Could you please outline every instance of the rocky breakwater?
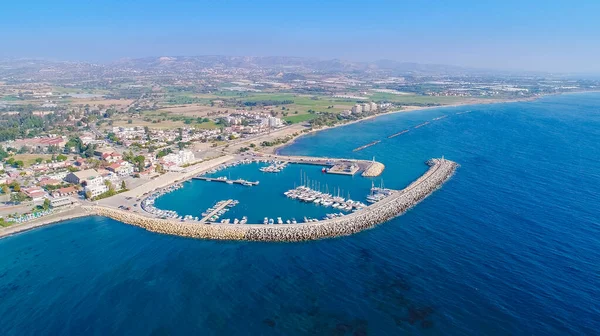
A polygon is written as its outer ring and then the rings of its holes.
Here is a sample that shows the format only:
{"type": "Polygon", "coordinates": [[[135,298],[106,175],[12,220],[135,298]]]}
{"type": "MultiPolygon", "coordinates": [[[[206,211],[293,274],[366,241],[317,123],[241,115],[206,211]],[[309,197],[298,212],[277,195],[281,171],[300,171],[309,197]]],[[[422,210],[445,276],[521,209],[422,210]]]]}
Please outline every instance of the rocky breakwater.
{"type": "Polygon", "coordinates": [[[402,214],[417,204],[428,196],[452,176],[458,166],[455,162],[443,159],[433,159],[428,161],[430,168],[427,172],[403,190],[397,191],[387,198],[364,209],[346,216],[307,224],[268,226],[260,226],[254,225],[247,231],[245,239],[259,241],[301,241],[348,235],[356,233],[375,226],[402,214]]]}
{"type": "Polygon", "coordinates": [[[375,226],[402,214],[431,194],[453,175],[458,165],[454,162],[442,158],[429,160],[430,169],[406,188],[402,190],[393,192],[390,196],[364,209],[345,216],[307,224],[251,225],[201,224],[197,222],[183,222],[174,220],[149,217],[139,214],[101,206],[82,206],[88,215],[96,215],[108,217],[118,221],[138,226],[154,232],[195,238],[231,240],[268,241],[290,242],[312,240],[349,235],[375,226]]]}
{"type": "Polygon", "coordinates": [[[246,235],[247,227],[241,226],[211,225],[200,224],[197,222],[183,222],[166,219],[154,218],[141,215],[116,209],[98,206],[87,206],[83,207],[90,215],[95,215],[107,217],[125,223],[141,227],[149,231],[166,234],[205,239],[238,240],[244,240],[246,235]]]}
{"type": "Polygon", "coordinates": [[[373,161],[365,170],[362,174],[362,176],[367,177],[375,177],[380,175],[383,171],[385,167],[382,163],[373,161]]]}

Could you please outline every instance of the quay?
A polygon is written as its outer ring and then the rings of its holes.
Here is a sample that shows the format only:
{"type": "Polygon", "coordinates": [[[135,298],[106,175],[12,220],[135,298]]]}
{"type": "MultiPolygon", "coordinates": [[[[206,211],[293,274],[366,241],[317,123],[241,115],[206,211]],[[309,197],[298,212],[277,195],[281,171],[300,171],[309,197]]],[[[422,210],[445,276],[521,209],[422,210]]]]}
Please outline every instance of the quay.
{"type": "Polygon", "coordinates": [[[392,135],[388,136],[388,138],[393,138],[406,133],[410,131],[407,129],[402,131],[401,131],[392,135]]]}
{"type": "Polygon", "coordinates": [[[334,165],[350,166],[354,164],[358,166],[358,170],[356,172],[346,175],[353,175],[362,170],[362,176],[371,177],[379,176],[383,171],[385,167],[384,165],[373,160],[348,159],[316,157],[296,156],[288,156],[272,154],[268,154],[263,156],[258,156],[264,159],[268,159],[288,162],[289,163],[306,164],[323,166],[332,168],[334,165]]]}
{"type": "Polygon", "coordinates": [[[378,140],[374,141],[365,145],[356,148],[352,151],[354,152],[362,150],[375,145],[381,142],[381,140],[378,140]]]}
{"type": "Polygon", "coordinates": [[[199,223],[207,223],[208,219],[215,215],[220,211],[227,207],[227,206],[233,202],[233,200],[232,199],[228,199],[220,204],[220,205],[216,207],[209,213],[200,220],[199,223]]]}
{"type": "Polygon", "coordinates": [[[458,166],[455,162],[443,158],[431,159],[427,163],[430,167],[424,174],[404,189],[394,192],[380,201],[348,215],[304,224],[264,225],[259,224],[239,225],[214,224],[208,225],[197,222],[184,222],[171,219],[163,219],[141,214],[103,206],[81,206],[86,214],[104,216],[126,223],[138,226],[150,231],[159,233],[206,239],[290,242],[311,240],[349,235],[368,229],[385,222],[406,212],[437,190],[454,174],[458,166]]]}
{"type": "Polygon", "coordinates": [[[259,181],[247,181],[242,179],[238,179],[234,180],[221,178],[212,178],[201,176],[194,176],[196,177],[192,177],[192,179],[199,180],[201,180],[213,182],[222,182],[230,184],[238,184],[250,186],[255,186],[259,184],[259,181]]]}
{"type": "Polygon", "coordinates": [[[359,165],[353,164],[337,164],[326,170],[328,171],[325,171],[330,174],[351,175],[353,175],[357,173],[360,169],[359,165]]]}

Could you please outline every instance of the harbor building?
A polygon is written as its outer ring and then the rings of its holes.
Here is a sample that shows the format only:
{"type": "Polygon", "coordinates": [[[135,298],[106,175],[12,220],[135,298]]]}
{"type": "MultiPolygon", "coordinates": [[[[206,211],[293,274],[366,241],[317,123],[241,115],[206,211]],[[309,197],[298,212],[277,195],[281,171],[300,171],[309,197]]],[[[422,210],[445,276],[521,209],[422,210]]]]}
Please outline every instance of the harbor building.
{"type": "Polygon", "coordinates": [[[58,197],[50,200],[50,203],[53,208],[61,207],[62,206],[71,205],[73,202],[71,198],[69,197],[58,197]]]}
{"type": "Polygon", "coordinates": [[[84,193],[90,193],[91,197],[95,197],[100,195],[108,191],[109,190],[107,186],[103,183],[99,185],[89,185],[84,188],[84,193]]]}

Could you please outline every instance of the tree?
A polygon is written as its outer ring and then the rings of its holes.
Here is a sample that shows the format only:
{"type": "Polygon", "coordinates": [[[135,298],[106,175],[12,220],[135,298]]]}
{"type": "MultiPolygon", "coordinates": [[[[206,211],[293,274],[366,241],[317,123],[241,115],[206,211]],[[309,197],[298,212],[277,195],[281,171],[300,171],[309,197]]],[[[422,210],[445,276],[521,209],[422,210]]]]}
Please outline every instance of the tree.
{"type": "Polygon", "coordinates": [[[3,194],[9,194],[10,192],[10,188],[7,186],[9,185],[3,184],[1,188],[3,194]]]}
{"type": "Polygon", "coordinates": [[[51,204],[50,200],[47,198],[45,198],[42,206],[44,210],[48,210],[50,208],[51,204]]]}
{"type": "Polygon", "coordinates": [[[123,180],[121,183],[121,189],[124,190],[126,189],[126,182],[123,180]]]}
{"type": "Polygon", "coordinates": [[[9,155],[4,149],[0,147],[0,160],[3,160],[9,156],[9,155]]]}
{"type": "Polygon", "coordinates": [[[139,156],[135,156],[133,160],[139,172],[141,172],[144,170],[145,166],[145,157],[141,155],[137,155],[139,156]]]}
{"type": "Polygon", "coordinates": [[[92,195],[90,191],[86,191],[85,194],[86,199],[91,199],[92,197],[92,195]]]}
{"type": "Polygon", "coordinates": [[[11,194],[11,201],[15,203],[21,203],[27,200],[29,198],[22,192],[18,192],[11,194]]]}
{"type": "Polygon", "coordinates": [[[59,154],[56,158],[57,161],[62,162],[67,160],[69,158],[65,155],[61,154],[59,154]]]}

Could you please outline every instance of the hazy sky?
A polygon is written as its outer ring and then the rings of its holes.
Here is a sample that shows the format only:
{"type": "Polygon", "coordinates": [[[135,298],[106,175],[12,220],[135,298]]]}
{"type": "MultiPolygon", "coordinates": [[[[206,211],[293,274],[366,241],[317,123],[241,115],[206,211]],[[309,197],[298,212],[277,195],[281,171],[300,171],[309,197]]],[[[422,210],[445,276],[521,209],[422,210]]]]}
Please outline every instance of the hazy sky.
{"type": "Polygon", "coordinates": [[[286,0],[272,1],[256,0],[170,1],[86,0],[58,1],[38,0],[4,0],[0,8],[0,57],[37,57],[67,60],[107,61],[128,57],[220,54],[224,55],[285,56],[310,56],[356,60],[390,59],[410,62],[448,64],[489,68],[557,71],[600,72],[600,0],[554,1],[485,1],[481,0],[409,1],[368,1],[286,0]]]}

